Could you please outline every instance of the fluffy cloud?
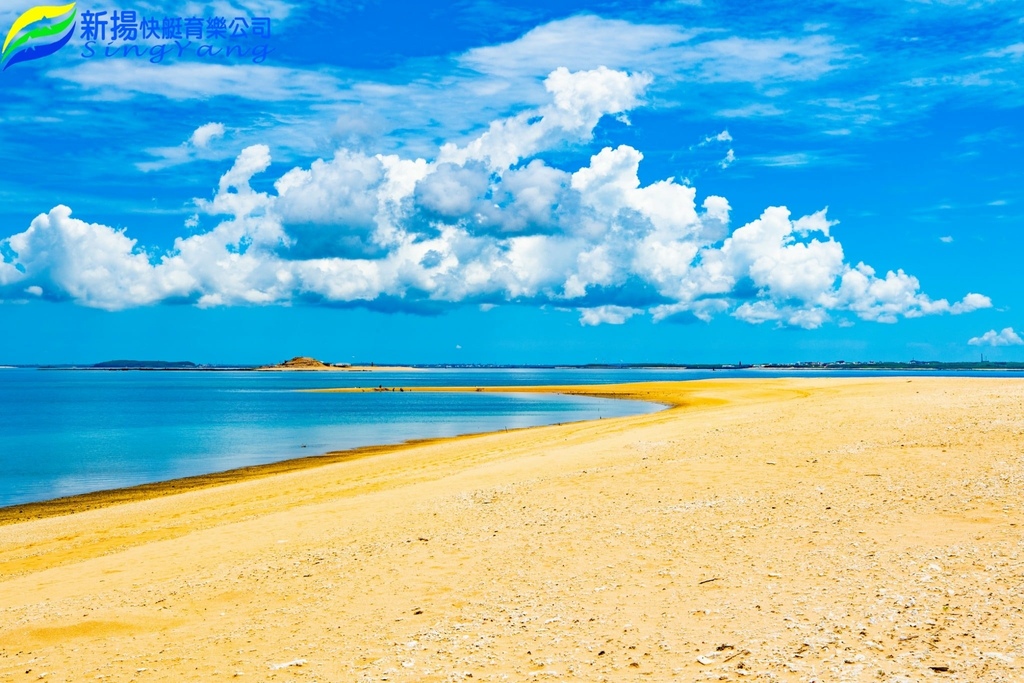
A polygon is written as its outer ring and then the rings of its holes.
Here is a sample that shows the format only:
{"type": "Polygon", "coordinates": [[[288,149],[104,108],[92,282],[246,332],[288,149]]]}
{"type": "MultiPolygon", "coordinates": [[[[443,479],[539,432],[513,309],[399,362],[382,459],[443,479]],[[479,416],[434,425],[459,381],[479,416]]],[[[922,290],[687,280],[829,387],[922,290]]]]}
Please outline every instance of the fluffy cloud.
{"type": "Polygon", "coordinates": [[[1024,345],[1024,340],[1014,331],[1012,327],[1008,327],[998,332],[993,329],[978,337],[971,338],[968,342],[969,345],[980,346],[1001,346],[1024,345]]]}
{"type": "Polygon", "coordinates": [[[146,254],[136,248],[136,240],[129,238],[121,231],[71,218],[71,209],[59,205],[48,213],[37,217],[27,230],[4,240],[0,252],[16,256],[14,262],[0,263],[0,287],[21,283],[18,288],[38,296],[47,293],[56,298],[70,299],[87,306],[109,309],[123,308],[129,305],[145,305],[183,294],[189,287],[176,274],[164,272],[160,266],[154,267],[146,254]]]}
{"type": "Polygon", "coordinates": [[[194,130],[187,140],[177,146],[148,148],[144,151],[154,159],[135,163],[136,168],[144,172],[154,171],[200,159],[217,160],[227,158],[224,151],[215,149],[226,145],[216,145],[211,143],[222,140],[228,131],[222,122],[211,122],[200,126],[194,130]]]}
{"type": "Polygon", "coordinates": [[[193,133],[189,141],[194,147],[201,148],[206,148],[212,140],[223,137],[225,133],[225,127],[223,123],[215,122],[211,122],[198,127],[193,133]]]}
{"type": "Polygon", "coordinates": [[[553,101],[538,109],[493,122],[488,130],[463,147],[448,143],[440,148],[439,162],[464,165],[469,161],[486,162],[493,171],[500,171],[508,168],[524,158],[554,147],[565,141],[588,141],[596,125],[603,116],[627,111],[637,106],[641,94],[651,82],[651,76],[646,74],[629,74],[600,66],[596,70],[572,72],[561,66],[548,76],[544,84],[553,101]]]}
{"type": "Polygon", "coordinates": [[[583,310],[581,314],[580,321],[581,325],[588,326],[596,326],[604,323],[609,324],[624,324],[630,317],[644,312],[640,309],[611,305],[606,305],[583,310]]]}
{"type": "Polygon", "coordinates": [[[510,43],[472,49],[460,57],[460,64],[483,73],[509,78],[525,73],[546,73],[560,66],[578,70],[592,68],[596,64],[604,64],[612,68],[642,68],[670,79],[685,71],[689,81],[760,83],[764,82],[810,80],[838,68],[849,59],[844,46],[838,45],[828,36],[806,35],[796,38],[749,39],[733,36],[724,38],[716,31],[661,24],[641,24],[589,15],[581,15],[545,23],[510,43]]]}
{"type": "Polygon", "coordinates": [[[278,179],[274,186],[278,194],[273,208],[281,219],[290,225],[295,248],[292,257],[313,256],[364,256],[378,252],[371,239],[377,226],[376,218],[380,209],[379,193],[386,174],[385,165],[380,159],[340,150],[331,161],[317,160],[307,169],[294,168],[278,179]]]}
{"type": "MultiPolygon", "coordinates": [[[[260,144],[245,148],[221,178],[213,198],[195,201],[198,211],[219,221],[213,229],[177,239],[166,253],[148,253],[123,231],[81,221],[62,205],[36,218],[27,230],[0,241],[0,296],[36,295],[111,310],[170,301],[206,306],[253,305],[303,302],[418,309],[469,303],[486,307],[507,302],[577,309],[582,325],[619,324],[647,312],[657,321],[709,320],[722,313],[749,322],[816,328],[835,318],[847,325],[850,317],[881,322],[933,314],[959,314],[991,306],[989,298],[973,293],[954,303],[924,295],[917,279],[901,270],[880,275],[865,263],[849,264],[825,210],[795,219],[785,207],[769,207],[755,220],[731,230],[729,201],[714,195],[698,200],[696,188],[669,178],[644,185],[638,177],[644,154],[627,144],[599,149],[580,168],[558,168],[537,155],[590,141],[600,119],[639,107],[651,77],[603,68],[577,72],[558,67],[545,81],[548,103],[498,120],[468,142],[444,144],[433,161],[339,149],[332,158],[288,171],[275,180],[272,191],[255,190],[251,180],[271,167],[270,147],[260,144]]],[[[192,144],[208,143],[221,131],[209,124],[196,131],[192,144]]],[[[729,143],[732,137],[724,131],[706,142],[729,143]]]]}

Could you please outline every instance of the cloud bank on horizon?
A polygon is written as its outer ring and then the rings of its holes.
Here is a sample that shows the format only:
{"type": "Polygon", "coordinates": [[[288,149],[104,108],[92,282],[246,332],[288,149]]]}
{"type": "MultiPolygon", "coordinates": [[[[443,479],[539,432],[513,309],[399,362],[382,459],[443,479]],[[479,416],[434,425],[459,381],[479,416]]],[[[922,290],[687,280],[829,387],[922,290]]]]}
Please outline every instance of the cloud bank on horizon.
{"type": "MultiPolygon", "coordinates": [[[[271,166],[270,147],[259,143],[244,149],[221,179],[212,200],[197,199],[193,228],[211,217],[218,222],[212,229],[177,238],[166,253],[149,253],[123,230],[74,218],[70,207],[60,205],[34,219],[28,229],[0,241],[0,297],[48,298],[112,311],[162,303],[188,303],[203,307],[299,303],[429,312],[453,305],[513,303],[578,310],[583,325],[620,324],[637,315],[682,322],[729,315],[748,322],[814,328],[834,320],[845,326],[853,318],[890,324],[901,318],[964,313],[993,306],[988,296],[968,291],[958,302],[929,298],[916,278],[900,269],[879,274],[869,264],[848,262],[825,209],[795,219],[785,206],[767,207],[758,219],[732,229],[728,199],[709,195],[698,204],[696,188],[671,178],[643,185],[638,177],[643,152],[625,144],[597,150],[583,167],[563,169],[545,159],[545,154],[588,143],[603,116],[622,116],[643,104],[652,75],[604,67],[574,71],[559,66],[544,81],[548,102],[492,122],[485,131],[463,144],[445,143],[432,160],[339,148],[332,158],[289,170],[274,181],[273,192],[254,190],[252,180],[271,166]]],[[[225,132],[222,123],[197,128],[191,143],[200,149],[225,132]]]]}

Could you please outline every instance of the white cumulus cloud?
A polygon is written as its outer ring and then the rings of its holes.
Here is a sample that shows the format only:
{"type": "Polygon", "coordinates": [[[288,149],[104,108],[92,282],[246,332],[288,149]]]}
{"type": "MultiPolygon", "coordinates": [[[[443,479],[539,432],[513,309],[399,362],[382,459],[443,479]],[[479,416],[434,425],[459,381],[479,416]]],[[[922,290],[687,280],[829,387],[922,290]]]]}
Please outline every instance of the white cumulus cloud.
{"type": "Polygon", "coordinates": [[[190,143],[197,148],[206,148],[212,140],[225,136],[225,127],[223,123],[215,122],[211,122],[198,127],[193,133],[190,138],[190,143]]]}
{"type": "MultiPolygon", "coordinates": [[[[548,102],[495,121],[472,139],[444,144],[433,160],[339,148],[332,157],[284,172],[266,192],[255,189],[251,180],[271,168],[271,149],[266,143],[247,146],[221,178],[211,199],[195,200],[194,230],[202,213],[215,228],[179,237],[166,252],[147,251],[124,231],[78,219],[63,205],[37,217],[27,229],[0,241],[0,296],[34,296],[111,310],[168,302],[209,306],[321,303],[414,311],[463,304],[485,308],[505,303],[576,309],[582,325],[621,324],[646,312],[656,321],[708,320],[723,314],[752,323],[815,328],[832,321],[847,325],[850,317],[890,324],[902,317],[966,313],[993,305],[987,296],[970,292],[957,302],[928,297],[915,277],[900,270],[879,274],[868,264],[849,262],[826,209],[797,218],[784,206],[767,207],[758,218],[733,228],[729,200],[713,195],[698,198],[698,189],[670,177],[645,184],[639,179],[644,153],[627,144],[596,149],[583,165],[555,165],[543,153],[589,143],[600,120],[641,107],[651,76],[601,67],[584,71],[555,68],[544,83],[548,102]]],[[[190,145],[207,145],[223,130],[214,123],[198,128],[190,145]]],[[[732,141],[724,130],[708,139],[719,145],[732,141]]]]}
{"type": "Polygon", "coordinates": [[[585,309],[581,313],[580,324],[586,326],[596,326],[602,324],[623,324],[632,316],[642,313],[642,309],[621,306],[609,305],[585,309]]]}
{"type": "Polygon", "coordinates": [[[1024,345],[1024,340],[1014,331],[1012,327],[1008,327],[998,332],[994,329],[989,331],[978,337],[971,338],[968,342],[969,345],[978,346],[1001,346],[1024,345]]]}

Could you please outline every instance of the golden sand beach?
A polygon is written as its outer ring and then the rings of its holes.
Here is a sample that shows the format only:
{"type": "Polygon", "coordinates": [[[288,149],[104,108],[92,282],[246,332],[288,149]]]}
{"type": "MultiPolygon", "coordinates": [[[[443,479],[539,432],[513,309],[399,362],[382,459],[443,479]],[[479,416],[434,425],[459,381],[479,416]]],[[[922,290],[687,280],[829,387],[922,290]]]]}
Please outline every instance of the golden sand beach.
{"type": "Polygon", "coordinates": [[[567,391],[654,400],[675,406],[659,413],[373,449],[170,484],[6,510],[0,514],[0,681],[546,681],[1024,681],[1024,380],[908,377],[866,379],[761,379],[562,388],[567,391]]]}

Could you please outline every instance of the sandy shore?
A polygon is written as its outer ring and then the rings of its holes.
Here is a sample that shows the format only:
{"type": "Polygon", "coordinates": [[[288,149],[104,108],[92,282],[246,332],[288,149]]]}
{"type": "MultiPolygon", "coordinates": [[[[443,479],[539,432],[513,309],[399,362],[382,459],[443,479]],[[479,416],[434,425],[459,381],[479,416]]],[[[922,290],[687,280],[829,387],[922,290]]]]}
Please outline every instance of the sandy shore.
{"type": "Polygon", "coordinates": [[[718,381],[600,387],[598,393],[656,400],[677,406],[661,413],[417,444],[318,466],[237,478],[229,483],[164,495],[153,493],[106,507],[0,526],[0,680],[181,681],[185,680],[362,681],[563,680],[1024,681],[1024,571],[1021,500],[1024,477],[1024,382],[1012,379],[907,378],[718,381]]]}

